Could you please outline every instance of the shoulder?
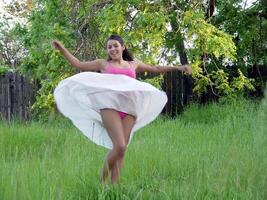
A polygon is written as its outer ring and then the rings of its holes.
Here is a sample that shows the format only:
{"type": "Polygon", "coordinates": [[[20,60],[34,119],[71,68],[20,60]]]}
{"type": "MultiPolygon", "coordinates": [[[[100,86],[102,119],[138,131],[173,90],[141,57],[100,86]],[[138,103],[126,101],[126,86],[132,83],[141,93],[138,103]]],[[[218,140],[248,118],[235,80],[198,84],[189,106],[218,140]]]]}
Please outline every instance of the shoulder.
{"type": "Polygon", "coordinates": [[[94,60],[85,62],[81,62],[79,63],[79,67],[77,67],[81,70],[88,71],[100,71],[104,69],[106,67],[107,61],[103,59],[96,59],[94,60]]]}
{"type": "Polygon", "coordinates": [[[101,65],[105,66],[108,62],[107,60],[103,59],[97,59],[94,61],[96,61],[101,65]]]}
{"type": "Polygon", "coordinates": [[[135,69],[136,69],[143,63],[137,60],[133,60],[135,61],[129,61],[130,65],[135,69]]]}
{"type": "Polygon", "coordinates": [[[155,73],[153,72],[157,73],[158,72],[158,68],[149,64],[143,63],[142,61],[136,60],[135,62],[134,60],[135,70],[138,72],[151,72],[155,73]]]}
{"type": "Polygon", "coordinates": [[[97,59],[94,61],[98,62],[101,68],[101,69],[105,69],[108,63],[108,61],[104,59],[97,59]]]}

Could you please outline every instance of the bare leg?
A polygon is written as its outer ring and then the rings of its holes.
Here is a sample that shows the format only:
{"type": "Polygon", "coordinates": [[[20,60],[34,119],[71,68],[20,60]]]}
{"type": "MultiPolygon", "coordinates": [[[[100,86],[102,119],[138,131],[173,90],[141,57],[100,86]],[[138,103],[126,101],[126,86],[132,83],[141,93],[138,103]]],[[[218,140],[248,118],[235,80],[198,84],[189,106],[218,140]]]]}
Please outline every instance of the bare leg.
{"type": "Polygon", "coordinates": [[[128,144],[130,136],[132,129],[135,124],[136,120],[136,117],[135,117],[131,115],[127,115],[123,118],[122,123],[124,132],[124,136],[125,138],[126,144],[128,144]]]}
{"type": "MultiPolygon", "coordinates": [[[[124,133],[124,137],[126,142],[126,146],[128,144],[131,132],[134,125],[136,121],[136,118],[134,116],[130,115],[126,115],[122,120],[122,122],[124,133]]],[[[122,167],[124,159],[124,157],[122,157],[118,159],[117,165],[115,165],[113,166],[118,168],[118,170],[113,170],[111,175],[112,177],[115,176],[115,177],[118,176],[116,173],[120,171],[122,167]],[[115,171],[115,174],[114,173],[115,171]]]]}
{"type": "Polygon", "coordinates": [[[111,170],[112,176],[111,175],[111,180],[113,183],[118,181],[119,175],[119,167],[114,167],[118,165],[117,162],[124,157],[127,145],[125,139],[124,134],[124,130],[123,126],[122,121],[117,111],[112,109],[102,109],[101,111],[101,115],[104,127],[105,127],[112,141],[113,145],[113,149],[109,152],[105,162],[103,171],[102,175],[102,179],[104,182],[108,175],[108,171],[111,170]]]}

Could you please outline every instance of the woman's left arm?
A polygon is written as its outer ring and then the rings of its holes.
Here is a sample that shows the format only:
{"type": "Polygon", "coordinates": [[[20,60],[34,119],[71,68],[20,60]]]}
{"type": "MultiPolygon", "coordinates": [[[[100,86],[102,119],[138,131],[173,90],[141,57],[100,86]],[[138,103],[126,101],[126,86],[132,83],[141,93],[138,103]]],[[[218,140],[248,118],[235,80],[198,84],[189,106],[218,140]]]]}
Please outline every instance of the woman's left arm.
{"type": "Polygon", "coordinates": [[[156,65],[154,66],[143,63],[139,61],[134,61],[135,63],[137,73],[138,72],[144,72],[161,73],[173,71],[178,71],[185,72],[187,74],[192,74],[192,69],[190,65],[171,66],[164,66],[156,65]]]}

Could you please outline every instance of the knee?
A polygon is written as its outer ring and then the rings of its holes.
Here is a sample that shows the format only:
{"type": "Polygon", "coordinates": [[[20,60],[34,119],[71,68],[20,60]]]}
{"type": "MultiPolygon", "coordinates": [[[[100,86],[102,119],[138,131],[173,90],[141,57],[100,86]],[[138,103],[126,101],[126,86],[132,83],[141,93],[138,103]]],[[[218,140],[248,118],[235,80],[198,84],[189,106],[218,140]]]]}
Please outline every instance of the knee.
{"type": "Polygon", "coordinates": [[[122,157],[124,157],[127,147],[127,145],[116,145],[114,148],[114,149],[116,152],[117,156],[121,158],[122,157]]]}

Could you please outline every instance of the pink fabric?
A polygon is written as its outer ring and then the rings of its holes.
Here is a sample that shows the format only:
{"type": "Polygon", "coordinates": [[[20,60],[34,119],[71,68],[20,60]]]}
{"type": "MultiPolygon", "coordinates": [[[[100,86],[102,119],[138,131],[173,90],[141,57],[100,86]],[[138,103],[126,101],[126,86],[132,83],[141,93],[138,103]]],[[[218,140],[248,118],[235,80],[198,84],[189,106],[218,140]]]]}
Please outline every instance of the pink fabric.
{"type": "MultiPolygon", "coordinates": [[[[105,69],[103,73],[118,74],[122,74],[128,76],[132,78],[136,78],[136,74],[135,69],[131,67],[130,63],[129,62],[130,67],[121,68],[113,66],[111,63],[108,63],[108,65],[105,69]]],[[[123,119],[127,114],[128,113],[118,111],[118,113],[121,119],[123,119]]]]}
{"type": "Polygon", "coordinates": [[[118,113],[121,119],[123,119],[127,114],[128,113],[118,111],[118,113]]]}
{"type": "Polygon", "coordinates": [[[127,75],[128,76],[134,78],[136,78],[136,74],[135,69],[131,67],[127,67],[121,68],[113,66],[110,62],[107,67],[106,67],[104,72],[103,73],[119,74],[127,75]]]}

